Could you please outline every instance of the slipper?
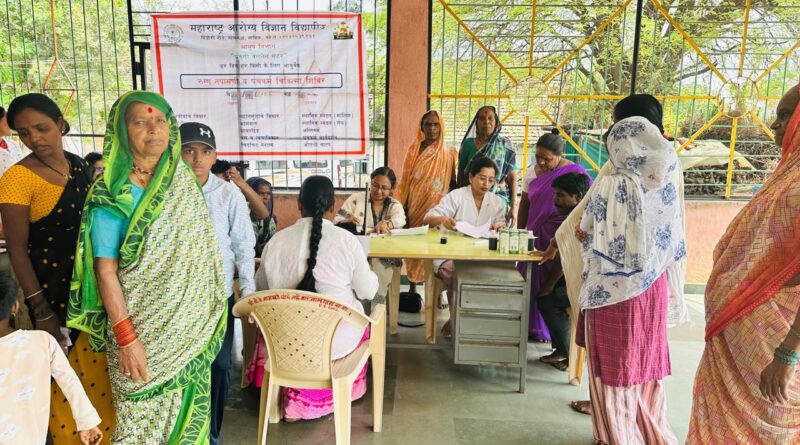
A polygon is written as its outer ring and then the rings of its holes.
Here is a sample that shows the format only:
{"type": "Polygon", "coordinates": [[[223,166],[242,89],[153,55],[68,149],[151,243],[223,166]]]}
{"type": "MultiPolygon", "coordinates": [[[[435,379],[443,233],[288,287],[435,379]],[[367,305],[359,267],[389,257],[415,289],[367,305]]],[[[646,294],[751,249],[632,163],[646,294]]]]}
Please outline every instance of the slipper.
{"type": "Polygon", "coordinates": [[[570,408],[579,413],[588,415],[592,415],[591,405],[591,401],[573,401],[569,403],[570,408]]]}
{"type": "Polygon", "coordinates": [[[539,362],[546,363],[550,364],[560,362],[566,360],[566,357],[557,353],[553,352],[552,354],[539,358],[539,362]]]}
{"type": "Polygon", "coordinates": [[[568,369],[568,362],[565,358],[565,360],[554,362],[548,363],[550,364],[554,367],[560,371],[562,371],[566,372],[568,369]]]}

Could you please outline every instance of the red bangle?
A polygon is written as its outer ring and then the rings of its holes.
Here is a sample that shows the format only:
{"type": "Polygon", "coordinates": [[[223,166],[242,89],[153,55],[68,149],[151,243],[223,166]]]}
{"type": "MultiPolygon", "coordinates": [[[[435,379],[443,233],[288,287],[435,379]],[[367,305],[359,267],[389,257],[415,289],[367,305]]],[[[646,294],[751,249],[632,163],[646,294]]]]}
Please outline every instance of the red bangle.
{"type": "Polygon", "coordinates": [[[119,321],[112,326],[118,346],[121,348],[125,347],[136,341],[137,337],[130,317],[126,317],[125,319],[119,321]]]}

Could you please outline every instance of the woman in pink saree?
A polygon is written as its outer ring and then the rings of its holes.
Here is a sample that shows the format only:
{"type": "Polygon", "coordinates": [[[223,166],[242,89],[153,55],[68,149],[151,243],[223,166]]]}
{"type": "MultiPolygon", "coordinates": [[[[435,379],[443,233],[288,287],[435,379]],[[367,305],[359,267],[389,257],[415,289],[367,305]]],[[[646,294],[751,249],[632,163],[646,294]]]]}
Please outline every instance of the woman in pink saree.
{"type": "Polygon", "coordinates": [[[771,127],[775,134],[775,142],[783,149],[780,164],[761,189],[733,220],[714,251],[714,267],[705,293],[706,327],[706,345],[695,380],[693,407],[687,444],[800,444],[800,380],[797,369],[800,352],[800,246],[800,121],[800,94],[796,85],[778,102],[777,117],[771,127]]]}

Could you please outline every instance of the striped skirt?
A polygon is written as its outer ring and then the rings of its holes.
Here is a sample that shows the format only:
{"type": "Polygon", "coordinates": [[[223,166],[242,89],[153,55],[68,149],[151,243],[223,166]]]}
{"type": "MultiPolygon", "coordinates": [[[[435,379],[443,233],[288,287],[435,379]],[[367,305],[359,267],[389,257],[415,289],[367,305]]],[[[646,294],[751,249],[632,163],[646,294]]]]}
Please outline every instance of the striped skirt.
{"type": "Polygon", "coordinates": [[[585,311],[585,335],[588,358],[590,398],[592,406],[593,434],[597,443],[613,445],[676,445],[677,439],[668,422],[664,388],[660,380],[671,373],[666,333],[668,290],[667,276],[663,275],[647,291],[632,299],[610,306],[585,311]]]}

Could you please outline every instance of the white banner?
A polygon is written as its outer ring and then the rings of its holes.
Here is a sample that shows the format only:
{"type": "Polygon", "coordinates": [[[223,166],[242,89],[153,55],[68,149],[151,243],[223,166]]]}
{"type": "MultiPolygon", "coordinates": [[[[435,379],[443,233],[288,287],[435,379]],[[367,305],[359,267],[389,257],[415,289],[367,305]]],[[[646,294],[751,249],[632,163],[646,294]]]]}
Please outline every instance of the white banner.
{"type": "Polygon", "coordinates": [[[152,14],[152,45],[154,90],[164,95],[172,106],[179,122],[197,121],[210,126],[215,131],[218,154],[222,157],[305,159],[317,157],[354,159],[366,157],[369,144],[365,52],[361,15],[348,13],[188,13],[186,14],[152,14]]]}

